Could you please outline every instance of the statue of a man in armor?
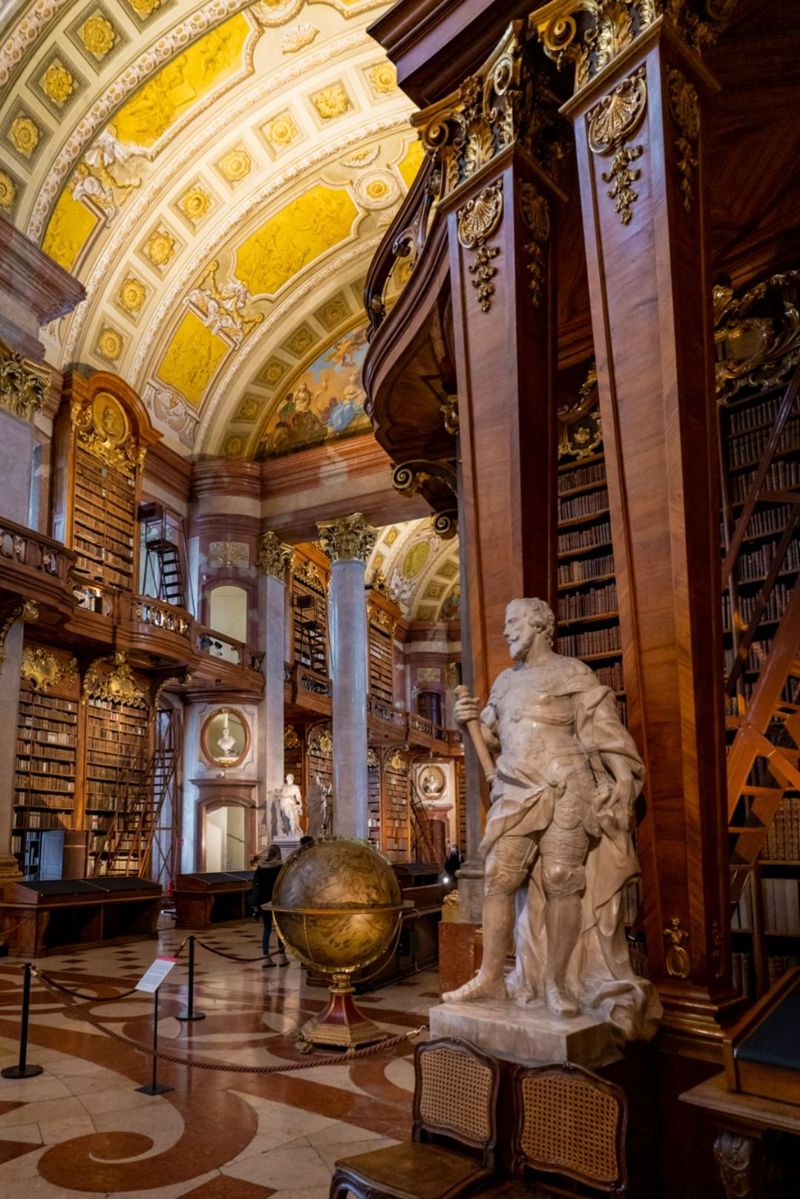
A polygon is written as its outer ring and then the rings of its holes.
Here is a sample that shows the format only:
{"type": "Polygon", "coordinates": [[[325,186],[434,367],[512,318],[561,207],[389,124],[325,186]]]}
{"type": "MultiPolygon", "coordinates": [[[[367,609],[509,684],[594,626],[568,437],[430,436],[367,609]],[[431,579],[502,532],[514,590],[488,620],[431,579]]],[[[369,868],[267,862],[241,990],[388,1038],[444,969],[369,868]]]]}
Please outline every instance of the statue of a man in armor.
{"type": "Polygon", "coordinates": [[[622,890],[640,871],[631,838],[634,802],[643,784],[644,768],[633,740],[619,720],[615,696],[584,663],[553,651],[554,614],[544,600],[519,598],[507,606],[504,634],[515,665],[500,674],[482,711],[478,699],[465,696],[455,704],[459,722],[479,721],[480,736],[496,759],[491,805],[480,850],[485,864],[483,959],[479,973],[462,987],[444,996],[445,1002],[512,997],[523,1003],[542,998],[551,1014],[566,1017],[593,1011],[617,1026],[625,1038],[652,1035],[661,1008],[652,985],[635,975],[631,967],[621,909],[622,890]],[[503,966],[513,930],[518,958],[513,973],[507,977],[503,966]]]}

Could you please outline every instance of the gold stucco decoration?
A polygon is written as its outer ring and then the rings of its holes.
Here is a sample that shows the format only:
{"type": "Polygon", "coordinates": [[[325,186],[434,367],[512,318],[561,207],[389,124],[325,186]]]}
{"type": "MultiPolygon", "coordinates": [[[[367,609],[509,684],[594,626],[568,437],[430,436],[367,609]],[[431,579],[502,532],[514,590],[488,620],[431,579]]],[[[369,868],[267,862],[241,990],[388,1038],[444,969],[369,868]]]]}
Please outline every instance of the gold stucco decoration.
{"type": "Polygon", "coordinates": [[[239,182],[249,174],[252,168],[252,161],[248,153],[243,149],[237,148],[224,155],[216,165],[223,176],[229,183],[239,182]]]}
{"type": "Polygon", "coordinates": [[[288,365],[278,359],[271,359],[266,365],[260,376],[260,379],[266,387],[271,389],[276,387],[287,371],[288,365]]]}
{"type": "Polygon", "coordinates": [[[191,222],[195,224],[202,222],[210,211],[212,202],[211,197],[207,191],[200,186],[191,187],[178,202],[178,206],[191,222]]]}
{"type": "Polygon", "coordinates": [[[97,340],[96,347],[97,352],[103,357],[110,361],[116,361],[120,356],[122,352],[124,344],[122,336],[115,330],[109,327],[106,327],[101,330],[97,340]]]}
{"type": "Polygon", "coordinates": [[[145,246],[145,254],[153,264],[160,267],[166,265],[171,259],[175,252],[175,242],[172,236],[161,228],[149,238],[145,246]]]}
{"type": "Polygon", "coordinates": [[[258,568],[261,573],[275,578],[285,583],[290,575],[293,559],[293,551],[291,547],[281,542],[277,535],[272,531],[267,531],[260,536],[258,544],[258,568]]]}
{"type": "Polygon", "coordinates": [[[233,434],[226,439],[223,449],[223,455],[227,458],[238,458],[242,456],[245,446],[245,438],[238,434],[233,434]]]}
{"type": "Polygon", "coordinates": [[[59,106],[63,105],[68,100],[75,90],[76,80],[69,70],[58,62],[53,62],[48,67],[41,78],[40,85],[47,97],[59,106]]]}
{"type": "Polygon", "coordinates": [[[127,416],[120,402],[108,392],[102,391],[89,400],[74,400],[70,415],[77,443],[87,452],[114,469],[130,477],[134,476],[137,468],[143,464],[145,452],[131,432],[127,416]]]}
{"type": "Polygon", "coordinates": [[[25,115],[20,115],[13,120],[8,132],[8,139],[17,152],[26,157],[30,157],[36,149],[41,139],[41,131],[32,118],[25,115]]]}
{"type": "Polygon", "coordinates": [[[306,326],[302,326],[285,342],[285,347],[290,353],[299,358],[303,356],[311,347],[314,343],[314,336],[310,329],[306,326]]]}
{"type": "Polygon", "coordinates": [[[23,650],[20,671],[21,678],[28,682],[34,691],[46,692],[63,680],[67,679],[72,680],[78,678],[78,666],[76,658],[59,659],[54,654],[42,647],[25,646],[23,650]]]}
{"type": "Polygon", "coordinates": [[[84,693],[87,699],[142,709],[148,707],[146,693],[138,684],[125,658],[124,654],[118,651],[110,658],[97,659],[88,669],[84,682],[84,693]]]}
{"type": "Polygon", "coordinates": [[[235,421],[253,422],[258,416],[260,409],[260,402],[255,396],[246,396],[240,404],[235,415],[235,421]]]}
{"type": "Polygon", "coordinates": [[[366,562],[375,544],[376,532],[366,521],[361,513],[355,513],[331,521],[317,522],[320,538],[320,544],[332,562],[340,560],[359,560],[366,562]]]}
{"type": "Polygon", "coordinates": [[[287,112],[278,115],[265,126],[263,132],[268,143],[275,149],[282,149],[292,144],[299,136],[299,131],[292,115],[287,112]]]}
{"type": "Polygon", "coordinates": [[[311,101],[320,118],[325,121],[332,120],[342,116],[353,107],[344,86],[341,82],[337,82],[312,95],[311,101]]]}
{"type": "Polygon", "coordinates": [[[23,420],[32,421],[42,406],[51,374],[47,368],[34,363],[7,349],[0,344],[0,407],[23,420]]]}
{"type": "Polygon", "coordinates": [[[100,60],[108,54],[115,44],[117,35],[113,25],[103,16],[99,13],[95,13],[84,23],[79,32],[82,42],[86,48],[96,59],[100,60]]]}
{"type": "Polygon", "coordinates": [[[0,209],[8,213],[12,210],[17,196],[17,188],[11,177],[4,171],[0,169],[0,209]]]}
{"type": "Polygon", "coordinates": [[[121,306],[128,312],[132,314],[138,313],[146,299],[147,289],[141,281],[134,276],[128,276],[121,285],[118,295],[118,300],[121,306]]]}
{"type": "Polygon", "coordinates": [[[129,7],[141,17],[149,17],[161,6],[162,0],[126,0],[129,7]]]}
{"type": "Polygon", "coordinates": [[[395,67],[389,61],[375,64],[367,73],[368,80],[374,92],[380,95],[389,94],[397,90],[397,77],[395,67]]]}

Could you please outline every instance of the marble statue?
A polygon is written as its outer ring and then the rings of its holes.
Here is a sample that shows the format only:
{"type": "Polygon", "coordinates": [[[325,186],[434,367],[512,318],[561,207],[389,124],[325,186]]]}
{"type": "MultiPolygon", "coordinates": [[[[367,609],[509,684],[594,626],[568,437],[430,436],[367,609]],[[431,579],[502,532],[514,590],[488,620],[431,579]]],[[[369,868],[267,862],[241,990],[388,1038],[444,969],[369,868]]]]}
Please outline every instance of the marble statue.
{"type": "Polygon", "coordinates": [[[300,788],[294,781],[294,775],[290,773],[286,775],[285,782],[280,792],[279,803],[282,827],[281,832],[284,837],[291,838],[299,838],[302,834],[300,820],[302,813],[302,796],[300,788]]]}
{"type": "Polygon", "coordinates": [[[554,614],[544,600],[516,599],[507,606],[504,633],[514,665],[500,674],[482,711],[478,700],[465,694],[455,703],[458,722],[470,724],[494,758],[490,811],[479,851],[484,860],[483,959],[479,973],[462,987],[443,996],[444,1003],[511,998],[524,1005],[542,999],[552,1016],[593,1015],[613,1025],[624,1040],[652,1036],[662,1011],[654,987],[631,970],[621,906],[623,888],[640,873],[631,835],[634,802],[643,784],[644,767],[633,740],[618,718],[615,696],[583,662],[553,651],[554,614]],[[516,945],[515,971],[505,977],[505,958],[513,932],[516,945]]]}

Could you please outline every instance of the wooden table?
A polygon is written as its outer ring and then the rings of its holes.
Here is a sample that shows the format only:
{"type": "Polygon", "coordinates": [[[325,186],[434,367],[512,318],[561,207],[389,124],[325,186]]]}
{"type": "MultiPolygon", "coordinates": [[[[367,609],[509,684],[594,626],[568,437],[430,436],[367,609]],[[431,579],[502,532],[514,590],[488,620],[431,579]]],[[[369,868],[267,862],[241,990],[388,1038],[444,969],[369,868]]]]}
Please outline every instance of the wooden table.
{"type": "Polygon", "coordinates": [[[5,884],[0,902],[0,931],[8,943],[10,953],[17,956],[36,957],[74,947],[94,946],[127,938],[155,935],[162,898],[162,890],[159,884],[134,877],[112,877],[90,879],[39,881],[5,884]]]}
{"type": "Polygon", "coordinates": [[[186,928],[205,929],[215,925],[241,921],[251,915],[251,909],[246,900],[252,885],[253,875],[252,871],[210,872],[179,875],[175,881],[176,926],[186,928]]]}
{"type": "Polygon", "coordinates": [[[776,1152],[781,1134],[800,1138],[800,1106],[728,1089],[725,1074],[716,1075],[681,1095],[681,1100],[700,1109],[718,1129],[714,1144],[714,1155],[728,1199],[760,1199],[771,1194],[779,1184],[780,1164],[776,1152]]]}

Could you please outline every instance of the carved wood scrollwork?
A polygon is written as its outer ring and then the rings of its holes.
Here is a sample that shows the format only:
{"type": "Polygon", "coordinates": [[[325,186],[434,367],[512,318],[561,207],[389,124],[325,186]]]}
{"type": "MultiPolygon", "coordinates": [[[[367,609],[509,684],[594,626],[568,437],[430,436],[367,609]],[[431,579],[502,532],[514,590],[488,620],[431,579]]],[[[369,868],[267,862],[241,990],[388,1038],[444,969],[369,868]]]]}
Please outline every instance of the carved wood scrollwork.
{"type": "Polygon", "coordinates": [[[677,68],[669,67],[668,71],[669,103],[671,115],[680,135],[673,141],[677,156],[676,165],[681,178],[680,186],[683,206],[687,212],[691,211],[694,193],[693,188],[694,173],[698,164],[696,154],[700,128],[700,112],[698,96],[696,89],[677,68]]]}

